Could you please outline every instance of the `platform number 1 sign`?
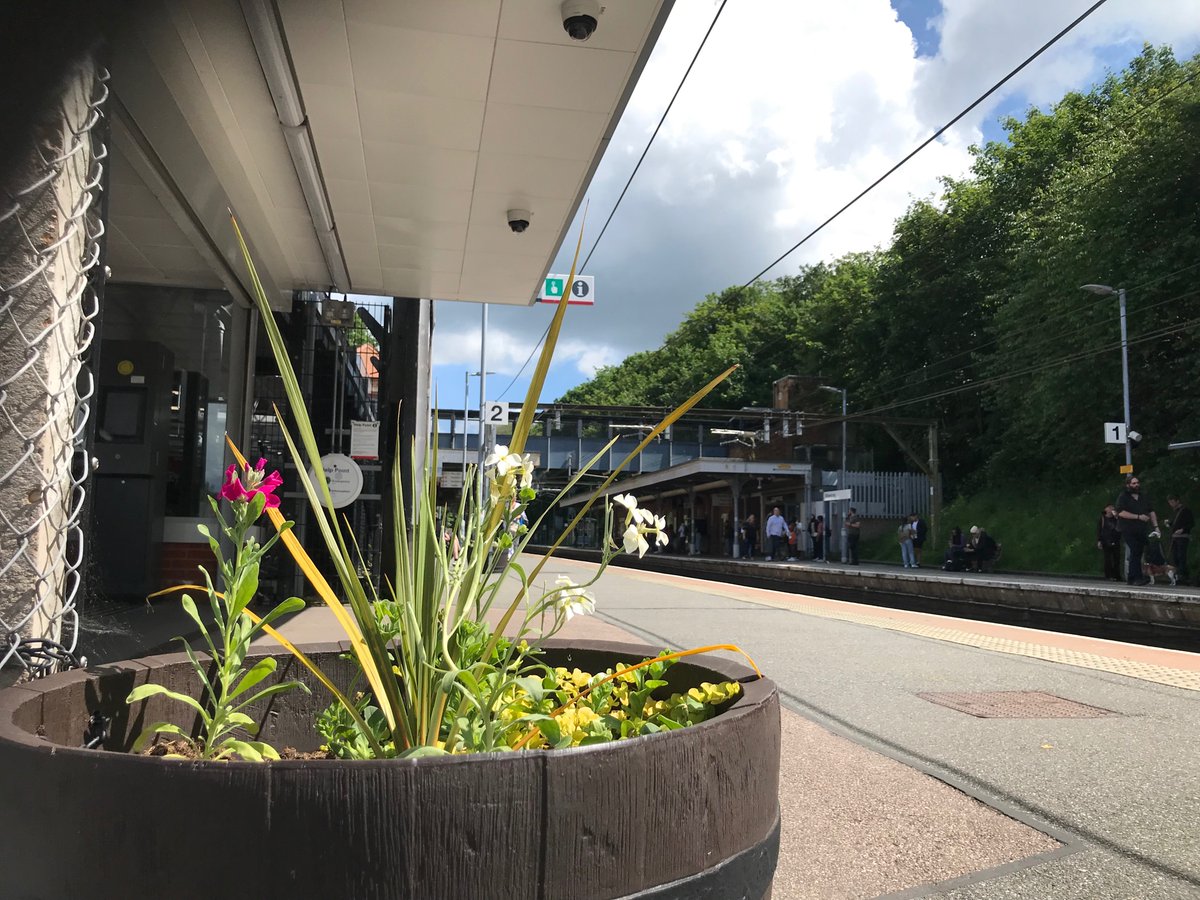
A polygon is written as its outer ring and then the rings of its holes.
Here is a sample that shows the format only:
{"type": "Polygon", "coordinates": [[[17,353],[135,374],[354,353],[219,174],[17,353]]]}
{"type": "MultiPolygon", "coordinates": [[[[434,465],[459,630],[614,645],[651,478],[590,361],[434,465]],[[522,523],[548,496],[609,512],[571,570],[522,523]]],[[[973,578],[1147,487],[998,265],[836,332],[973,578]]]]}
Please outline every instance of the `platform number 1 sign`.
{"type": "Polygon", "coordinates": [[[1105,444],[1125,444],[1127,440],[1127,434],[1126,425],[1122,422],[1109,422],[1104,425],[1105,444]]]}
{"type": "Polygon", "coordinates": [[[509,422],[509,404],[504,402],[489,401],[485,404],[484,415],[484,423],[490,425],[507,425],[509,422]]]}

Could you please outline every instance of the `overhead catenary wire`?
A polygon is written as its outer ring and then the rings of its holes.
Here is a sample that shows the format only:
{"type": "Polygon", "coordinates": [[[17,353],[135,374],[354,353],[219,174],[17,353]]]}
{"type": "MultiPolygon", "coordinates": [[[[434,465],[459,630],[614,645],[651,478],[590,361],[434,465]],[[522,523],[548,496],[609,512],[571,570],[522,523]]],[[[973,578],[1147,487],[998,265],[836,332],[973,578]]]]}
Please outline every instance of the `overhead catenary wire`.
{"type": "Polygon", "coordinates": [[[722,0],[702,40],[699,45],[648,141],[597,237],[579,269],[580,273],[584,271],[606,231],[656,138],[708,40],[728,1],[722,0]]]}
{"type": "MultiPolygon", "coordinates": [[[[983,360],[968,360],[961,366],[934,372],[928,369],[944,365],[953,360],[973,354],[1003,341],[1009,342],[1037,332],[1045,339],[1063,338],[1079,334],[1080,330],[1107,327],[1108,322],[1099,320],[1083,325],[1073,324],[1070,328],[1046,334],[1045,329],[1050,322],[1093,308],[1097,302],[1093,299],[1064,311],[1053,314],[1047,319],[1024,328],[1007,332],[993,339],[946,358],[936,361],[920,371],[921,377],[915,380],[910,372],[902,378],[890,380],[874,389],[886,394],[901,389],[907,389],[941,378],[951,376],[956,368],[967,368],[985,361],[990,364],[1001,363],[1020,354],[1022,350],[1011,350],[983,360]]],[[[1128,293],[1143,290],[1147,287],[1200,266],[1199,262],[1125,289],[1128,293]]],[[[1154,303],[1139,306],[1136,311],[1144,313],[1195,294],[1198,291],[1188,291],[1154,303]]]]}
{"type": "Polygon", "coordinates": [[[1002,87],[1108,1],[1097,0],[1090,7],[1046,42],[1022,62],[900,160],[873,182],[740,287],[747,288],[819,233],[887,179],[1002,87]]]}
{"type": "MultiPolygon", "coordinates": [[[[965,384],[885,404],[843,416],[834,416],[810,423],[809,427],[817,427],[876,415],[899,408],[925,402],[960,393],[977,390],[1018,377],[1035,373],[1119,349],[1122,343],[1118,341],[1093,349],[1077,351],[1021,369],[981,379],[965,384]]],[[[1200,326],[1200,316],[1183,322],[1162,327],[1129,339],[1126,345],[1134,346],[1200,326]]],[[[1187,294],[1188,295],[1200,294],[1200,288],[1187,294]]]]}

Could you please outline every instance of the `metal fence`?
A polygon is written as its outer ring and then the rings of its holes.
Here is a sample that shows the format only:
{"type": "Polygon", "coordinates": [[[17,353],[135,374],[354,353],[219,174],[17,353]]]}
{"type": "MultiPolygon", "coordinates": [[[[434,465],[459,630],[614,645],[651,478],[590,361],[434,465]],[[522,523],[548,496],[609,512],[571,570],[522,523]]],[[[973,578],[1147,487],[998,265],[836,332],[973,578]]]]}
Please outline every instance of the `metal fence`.
{"type": "Polygon", "coordinates": [[[87,64],[74,74],[59,96],[59,109],[38,135],[37,148],[19,167],[15,186],[0,192],[0,641],[0,667],[21,667],[21,677],[38,677],[75,663],[84,544],[82,524],[90,466],[85,440],[93,382],[85,360],[94,335],[102,279],[100,259],[104,226],[99,203],[107,153],[102,108],[108,95],[107,74],[87,64]]]}
{"type": "MultiPolygon", "coordinates": [[[[922,473],[902,472],[896,473],[847,471],[845,486],[853,491],[853,504],[860,515],[870,518],[900,518],[915,512],[928,517],[931,505],[931,487],[929,478],[922,473]]],[[[826,480],[836,477],[835,472],[825,472],[826,480]]]]}

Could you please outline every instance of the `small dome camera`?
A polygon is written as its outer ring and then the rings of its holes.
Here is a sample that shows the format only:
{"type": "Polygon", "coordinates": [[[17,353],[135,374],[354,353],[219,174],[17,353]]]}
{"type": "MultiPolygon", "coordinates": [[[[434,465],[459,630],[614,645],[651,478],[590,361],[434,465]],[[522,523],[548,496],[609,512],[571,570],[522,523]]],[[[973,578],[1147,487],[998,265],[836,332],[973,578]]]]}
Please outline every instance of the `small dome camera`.
{"type": "Polygon", "coordinates": [[[599,0],[563,0],[561,7],[561,12],[564,29],[571,38],[576,41],[587,41],[594,33],[598,26],[598,19],[602,11],[599,0]]]}
{"type": "Polygon", "coordinates": [[[510,228],[513,232],[519,234],[525,232],[529,226],[532,214],[529,210],[521,209],[509,209],[507,212],[507,221],[510,228]]]}

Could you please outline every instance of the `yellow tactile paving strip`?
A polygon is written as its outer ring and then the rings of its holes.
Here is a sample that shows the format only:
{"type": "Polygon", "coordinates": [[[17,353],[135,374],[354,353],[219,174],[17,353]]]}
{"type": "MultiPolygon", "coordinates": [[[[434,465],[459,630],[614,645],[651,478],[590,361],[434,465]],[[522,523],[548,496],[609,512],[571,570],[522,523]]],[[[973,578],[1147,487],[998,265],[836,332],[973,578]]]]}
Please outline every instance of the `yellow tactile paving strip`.
{"type": "Polygon", "coordinates": [[[1084,668],[1113,673],[1189,690],[1200,691],[1200,672],[1081,651],[1045,644],[1000,637],[915,621],[833,608],[799,595],[786,599],[767,597],[748,597],[739,592],[726,592],[719,590],[712,591],[733,598],[817,616],[856,623],[974,647],[995,652],[1024,656],[1084,668]]]}
{"type": "MultiPolygon", "coordinates": [[[[1033,634],[1031,629],[963,620],[965,626],[976,625],[979,631],[936,624],[945,616],[901,610],[888,610],[882,614],[855,611],[862,608],[855,604],[798,594],[789,594],[642,570],[620,569],[621,575],[651,581],[659,581],[677,586],[690,582],[709,594],[801,613],[876,627],[987,650],[1111,673],[1192,691],[1200,691],[1200,657],[1196,658],[1195,668],[1179,668],[1138,659],[1085,651],[1062,645],[1077,641],[1095,646],[1101,641],[1052,632],[1038,632],[1039,640],[1021,640],[988,632],[1000,629],[1033,634]]],[[[1129,657],[1164,654],[1170,651],[1136,645],[1113,644],[1129,657]]],[[[593,563],[573,560],[569,563],[585,568],[595,568],[593,563]]]]}

